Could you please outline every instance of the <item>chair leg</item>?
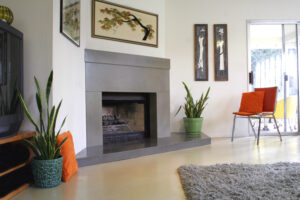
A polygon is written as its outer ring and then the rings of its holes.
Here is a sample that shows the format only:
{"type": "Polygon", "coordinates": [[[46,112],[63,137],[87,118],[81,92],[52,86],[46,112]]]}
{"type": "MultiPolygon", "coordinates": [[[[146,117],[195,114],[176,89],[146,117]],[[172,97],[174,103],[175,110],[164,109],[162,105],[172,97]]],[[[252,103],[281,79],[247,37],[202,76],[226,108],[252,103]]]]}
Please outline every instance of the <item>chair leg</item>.
{"type": "Polygon", "coordinates": [[[250,117],[248,117],[248,120],[252,129],[253,133],[255,137],[256,140],[257,136],[253,125],[251,121],[250,117]]]}
{"type": "Polygon", "coordinates": [[[274,115],[272,115],[274,121],[276,126],[276,128],[280,138],[280,141],[282,141],[282,139],[279,129],[276,119],[274,115]]]}
{"type": "Polygon", "coordinates": [[[236,115],[234,115],[233,125],[232,132],[232,136],[231,141],[233,142],[234,137],[235,123],[236,119],[236,115]]]}
{"type": "Polygon", "coordinates": [[[258,131],[257,144],[258,145],[259,145],[260,133],[261,123],[261,119],[259,116],[259,120],[258,131]]]}

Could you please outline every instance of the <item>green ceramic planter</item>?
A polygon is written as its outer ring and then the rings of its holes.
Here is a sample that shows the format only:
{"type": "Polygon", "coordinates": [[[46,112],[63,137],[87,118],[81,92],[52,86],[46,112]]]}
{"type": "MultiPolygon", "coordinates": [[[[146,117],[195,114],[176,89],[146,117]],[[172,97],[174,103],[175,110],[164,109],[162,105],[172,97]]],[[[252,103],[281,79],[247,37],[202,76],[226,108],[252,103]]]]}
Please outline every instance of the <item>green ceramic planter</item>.
{"type": "Polygon", "coordinates": [[[14,17],[12,12],[9,8],[4,6],[0,6],[0,20],[4,21],[9,24],[11,24],[13,21],[14,17]]]}
{"type": "Polygon", "coordinates": [[[34,180],[34,181],[36,187],[45,188],[49,188],[57,186],[61,183],[62,171],[62,167],[63,157],[59,157],[61,158],[50,160],[41,160],[33,159],[32,164],[32,169],[34,180]]]}
{"type": "Polygon", "coordinates": [[[202,116],[201,118],[184,118],[184,126],[186,133],[191,134],[200,134],[202,129],[203,120],[202,116]]]}

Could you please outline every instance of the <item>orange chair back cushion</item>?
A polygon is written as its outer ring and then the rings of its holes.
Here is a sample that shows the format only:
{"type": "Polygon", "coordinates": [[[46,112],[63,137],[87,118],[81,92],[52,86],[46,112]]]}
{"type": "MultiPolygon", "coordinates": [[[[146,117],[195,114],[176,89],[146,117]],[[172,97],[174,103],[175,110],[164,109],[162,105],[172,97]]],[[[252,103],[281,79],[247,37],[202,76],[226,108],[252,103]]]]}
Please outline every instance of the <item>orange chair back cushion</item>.
{"type": "Polygon", "coordinates": [[[260,113],[263,111],[264,93],[264,92],[259,91],[261,92],[251,92],[243,93],[242,96],[239,112],[244,112],[256,114],[256,113],[260,113]]]}
{"type": "Polygon", "coordinates": [[[263,112],[274,112],[276,103],[277,89],[277,87],[271,87],[267,88],[255,88],[255,91],[263,91],[265,92],[264,99],[263,108],[263,112]]]}
{"type": "Polygon", "coordinates": [[[62,177],[62,181],[67,182],[72,175],[78,171],[78,165],[76,159],[73,141],[72,135],[69,130],[66,132],[58,136],[57,145],[61,143],[64,139],[65,137],[69,137],[68,138],[62,146],[61,149],[61,156],[63,156],[63,162],[62,177]]]}

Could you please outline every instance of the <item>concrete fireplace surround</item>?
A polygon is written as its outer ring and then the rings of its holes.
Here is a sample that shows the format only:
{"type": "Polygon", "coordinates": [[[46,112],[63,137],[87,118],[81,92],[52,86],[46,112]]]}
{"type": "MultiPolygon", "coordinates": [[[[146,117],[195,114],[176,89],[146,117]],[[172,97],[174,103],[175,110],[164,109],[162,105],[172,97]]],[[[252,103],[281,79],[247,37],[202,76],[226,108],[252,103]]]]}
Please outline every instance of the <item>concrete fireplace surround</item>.
{"type": "Polygon", "coordinates": [[[184,133],[170,133],[170,93],[169,80],[170,60],[161,58],[133,55],[85,49],[86,75],[86,91],[87,147],[76,155],[77,160],[80,167],[97,164],[116,161],[154,154],[211,144],[211,139],[203,133],[199,135],[191,135],[184,133]],[[110,145],[103,145],[102,112],[102,92],[123,92],[146,93],[150,94],[150,138],[147,138],[143,141],[134,144],[128,143],[113,143],[110,145]]]}
{"type": "Polygon", "coordinates": [[[150,117],[151,137],[156,138],[170,137],[170,93],[169,80],[170,60],[168,59],[118,53],[94,50],[86,49],[85,54],[86,72],[85,76],[86,82],[86,96],[87,142],[87,147],[96,146],[103,146],[102,113],[102,92],[123,92],[146,93],[151,93],[150,99],[150,117]]]}

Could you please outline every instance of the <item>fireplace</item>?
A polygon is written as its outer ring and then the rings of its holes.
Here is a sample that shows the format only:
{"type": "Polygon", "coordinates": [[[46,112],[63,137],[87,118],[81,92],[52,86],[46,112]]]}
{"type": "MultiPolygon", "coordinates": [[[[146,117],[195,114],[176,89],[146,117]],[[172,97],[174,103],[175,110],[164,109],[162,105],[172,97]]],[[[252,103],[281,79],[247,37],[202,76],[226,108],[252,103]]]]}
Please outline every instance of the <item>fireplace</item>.
{"type": "Polygon", "coordinates": [[[176,150],[202,145],[210,143],[210,138],[204,135],[195,138],[179,133],[170,133],[170,89],[169,85],[170,81],[169,75],[170,63],[169,59],[102,51],[86,49],[85,52],[86,110],[86,148],[76,155],[79,166],[84,166],[115,161],[176,150]]]}
{"type": "Polygon", "coordinates": [[[117,144],[105,146],[118,146],[119,142],[131,142],[146,138],[151,141],[170,136],[170,105],[169,76],[170,63],[169,59],[151,57],[109,52],[85,49],[85,55],[86,69],[85,74],[86,86],[86,141],[87,147],[101,146],[103,147],[108,143],[117,144]]]}
{"type": "Polygon", "coordinates": [[[150,137],[150,94],[146,93],[128,93],[102,92],[102,117],[103,139],[103,145],[115,143],[130,142],[137,142],[145,139],[150,137]]]}

